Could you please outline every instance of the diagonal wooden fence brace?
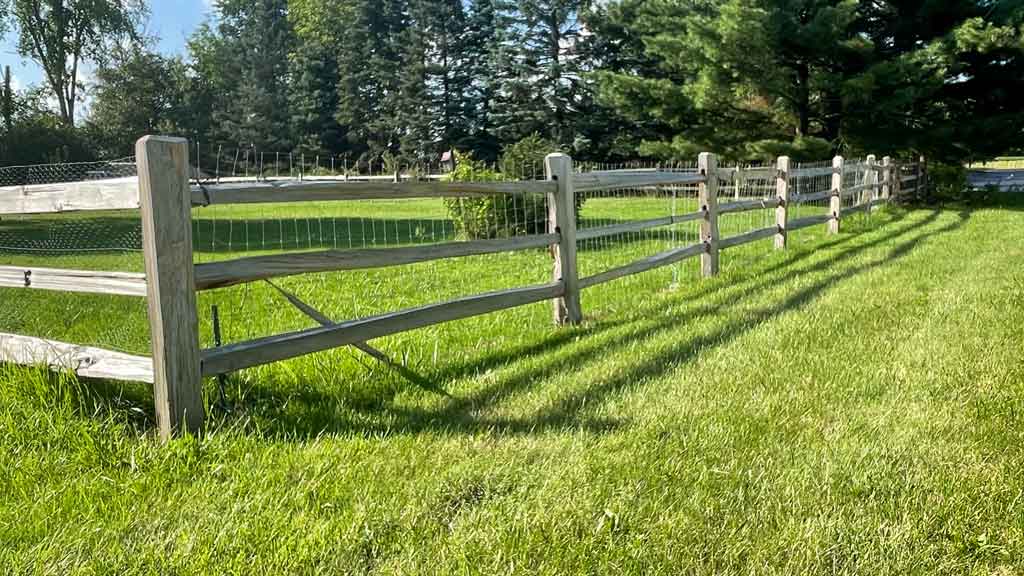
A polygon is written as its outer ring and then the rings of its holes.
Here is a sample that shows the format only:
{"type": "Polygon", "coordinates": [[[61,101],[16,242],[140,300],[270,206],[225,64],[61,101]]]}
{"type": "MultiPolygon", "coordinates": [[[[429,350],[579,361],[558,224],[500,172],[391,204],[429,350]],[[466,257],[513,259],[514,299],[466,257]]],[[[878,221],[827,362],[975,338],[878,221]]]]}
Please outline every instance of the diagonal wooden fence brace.
{"type": "MultiPolygon", "coordinates": [[[[414,384],[425,389],[446,396],[450,396],[447,392],[428,380],[417,374],[405,366],[393,360],[384,353],[365,342],[355,342],[352,346],[370,356],[393,370],[414,384]]],[[[264,280],[294,306],[310,318],[323,326],[328,326],[335,323],[324,314],[300,299],[292,293],[277,285],[269,280],[264,280]]]]}

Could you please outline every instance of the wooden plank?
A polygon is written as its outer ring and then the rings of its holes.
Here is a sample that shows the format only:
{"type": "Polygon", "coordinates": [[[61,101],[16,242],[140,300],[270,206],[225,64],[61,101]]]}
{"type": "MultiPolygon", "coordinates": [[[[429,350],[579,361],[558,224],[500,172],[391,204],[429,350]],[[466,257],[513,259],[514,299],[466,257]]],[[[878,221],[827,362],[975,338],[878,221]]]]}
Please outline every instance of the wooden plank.
{"type": "Polygon", "coordinates": [[[930,186],[930,179],[927,158],[923,155],[919,157],[918,174],[921,176],[920,181],[915,183],[915,196],[919,199],[928,194],[928,190],[930,186]]]}
{"type": "Polygon", "coordinates": [[[831,214],[810,216],[792,220],[789,221],[788,226],[788,231],[793,231],[804,228],[823,223],[827,223],[834,218],[831,214]]]}
{"type": "Polygon", "coordinates": [[[743,178],[746,180],[775,180],[777,176],[777,169],[774,167],[745,167],[743,170],[743,178]]]}
{"type": "Polygon", "coordinates": [[[376,268],[402,265],[435,260],[548,247],[559,242],[560,234],[543,234],[527,236],[415,246],[371,249],[346,249],[264,255],[217,262],[202,263],[195,266],[195,288],[200,291],[285,276],[332,271],[376,268]]]}
{"type": "Polygon", "coordinates": [[[557,187],[553,183],[544,181],[500,182],[369,182],[306,180],[292,181],[278,181],[211,184],[191,187],[191,203],[197,206],[225,204],[240,204],[353,200],[447,197],[482,197],[511,194],[548,194],[557,187]]]}
{"type": "Polygon", "coordinates": [[[863,205],[867,211],[870,207],[870,201],[877,196],[877,190],[878,176],[875,169],[876,163],[876,158],[873,154],[867,156],[866,165],[866,169],[864,175],[863,187],[858,204],[863,205]]]}
{"type": "Polygon", "coordinates": [[[64,183],[0,187],[0,215],[9,214],[33,214],[87,211],[137,209],[140,207],[138,187],[138,179],[134,177],[120,178],[64,183]]]}
{"type": "Polygon", "coordinates": [[[778,250],[786,248],[787,240],[788,206],[790,195],[790,186],[789,186],[791,167],[791,161],[789,157],[782,156],[777,159],[778,176],[776,180],[776,193],[777,197],[776,220],[777,233],[775,235],[774,247],[778,250]]]}
{"type": "Polygon", "coordinates": [[[702,220],[705,216],[705,212],[702,210],[698,210],[698,211],[672,216],[672,224],[687,222],[692,221],[698,221],[702,220]]]}
{"type": "Polygon", "coordinates": [[[0,287],[8,287],[86,293],[121,295],[145,297],[147,293],[145,275],[140,273],[93,271],[14,266],[0,266],[0,287]]]}
{"type": "Polygon", "coordinates": [[[800,178],[804,178],[826,176],[830,176],[834,174],[835,168],[831,166],[823,166],[825,167],[805,168],[797,169],[793,171],[792,177],[800,178]]]}
{"type": "Polygon", "coordinates": [[[705,253],[707,249],[706,243],[698,243],[685,247],[673,249],[618,267],[581,279],[580,286],[584,289],[627,276],[636,274],[664,266],[673,264],[688,258],[697,256],[705,253]]]}
{"type": "Polygon", "coordinates": [[[154,379],[154,398],[159,431],[163,440],[182,432],[198,433],[202,430],[204,415],[200,369],[196,299],[193,274],[191,208],[189,200],[188,159],[188,145],[185,139],[147,136],[139,140],[136,146],[141,198],[143,243],[148,291],[147,301],[151,332],[154,379]]]}
{"type": "Polygon", "coordinates": [[[892,190],[892,181],[893,165],[891,157],[885,156],[882,161],[881,174],[882,183],[881,190],[881,198],[887,200],[890,198],[892,190]]]}
{"type": "Polygon", "coordinates": [[[43,366],[56,371],[70,371],[81,377],[153,383],[153,365],[151,359],[103,349],[14,334],[0,333],[0,362],[31,366],[43,366]]]}
{"type": "Polygon", "coordinates": [[[772,237],[779,233],[778,226],[772,226],[759,229],[719,240],[719,248],[724,249],[772,237]]]}
{"type": "Polygon", "coordinates": [[[574,174],[574,185],[576,192],[583,192],[607,189],[668,185],[692,185],[702,183],[705,178],[699,174],[686,172],[600,173],[594,172],[574,174]]]}
{"type": "Polygon", "coordinates": [[[868,181],[864,181],[859,184],[845,188],[844,187],[843,193],[844,197],[848,197],[857,192],[862,192],[871,188],[875,185],[868,181]]]}
{"type": "Polygon", "coordinates": [[[743,200],[720,204],[718,206],[718,214],[745,212],[753,210],[777,208],[779,204],[778,198],[764,198],[760,199],[743,200]]]}
{"type": "Polygon", "coordinates": [[[709,245],[707,251],[701,255],[701,267],[703,276],[708,277],[717,275],[719,271],[719,249],[718,244],[719,236],[717,195],[718,191],[717,168],[717,156],[710,153],[700,153],[698,161],[698,166],[701,174],[706,176],[705,181],[699,185],[698,195],[701,208],[705,214],[700,225],[701,239],[709,245]]]}
{"type": "MultiPolygon", "coordinates": [[[[438,388],[400,363],[394,361],[381,351],[365,342],[354,342],[352,346],[375,359],[415,384],[433,391],[439,391],[438,388]]],[[[300,299],[296,295],[267,280],[267,283],[299,310],[322,326],[331,326],[334,322],[321,312],[300,299]]]]}
{"type": "Polygon", "coordinates": [[[899,179],[903,183],[914,181],[918,179],[918,175],[914,174],[909,176],[904,176],[899,179]]]}
{"type": "Polygon", "coordinates": [[[576,237],[578,241],[605,237],[623,233],[636,232],[652,228],[670,225],[673,224],[673,216],[668,216],[659,218],[645,220],[633,221],[610,225],[581,229],[577,230],[576,237]]]}
{"type": "Polygon", "coordinates": [[[833,195],[833,191],[829,190],[814,193],[797,195],[790,203],[794,202],[800,204],[821,200],[829,198],[833,195]]]}
{"type": "Polygon", "coordinates": [[[593,170],[586,172],[592,174],[636,174],[661,172],[665,170],[661,168],[625,168],[621,169],[593,170]]]}
{"type": "Polygon", "coordinates": [[[553,280],[562,284],[563,288],[562,295],[553,301],[553,314],[555,322],[559,324],[577,324],[582,322],[582,314],[577,263],[577,238],[576,234],[575,189],[573,161],[568,155],[557,153],[548,155],[545,159],[545,170],[547,179],[556,181],[557,189],[548,195],[549,223],[549,233],[560,234],[560,240],[553,248],[553,280]]]}
{"type": "Polygon", "coordinates": [[[560,297],[564,289],[561,283],[553,282],[548,284],[494,292],[451,300],[446,302],[393,312],[358,320],[348,321],[206,350],[202,354],[202,373],[207,377],[287,359],[432,325],[479,315],[560,297]]]}
{"type": "Polygon", "coordinates": [[[867,212],[879,205],[887,203],[886,199],[875,198],[868,201],[844,208],[842,211],[843,214],[856,212],[857,211],[867,212]]]}
{"type": "Polygon", "coordinates": [[[639,221],[632,221],[619,224],[589,228],[577,230],[577,241],[582,240],[609,236],[621,233],[637,231],[657,227],[704,219],[704,211],[696,211],[684,214],[639,221]]]}
{"type": "Polygon", "coordinates": [[[835,156],[833,160],[833,166],[834,172],[832,176],[831,190],[830,209],[829,207],[831,217],[827,220],[828,234],[838,234],[840,230],[841,213],[842,209],[843,185],[845,166],[845,159],[841,156],[835,156]]]}

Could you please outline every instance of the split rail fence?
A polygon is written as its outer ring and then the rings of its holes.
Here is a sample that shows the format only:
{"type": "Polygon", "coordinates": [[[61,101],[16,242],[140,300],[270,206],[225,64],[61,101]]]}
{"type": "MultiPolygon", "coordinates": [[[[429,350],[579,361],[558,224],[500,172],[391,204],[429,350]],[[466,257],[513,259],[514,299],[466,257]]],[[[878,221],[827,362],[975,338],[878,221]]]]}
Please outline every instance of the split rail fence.
{"type": "Polygon", "coordinates": [[[724,168],[713,153],[700,154],[696,170],[673,171],[654,169],[577,172],[570,157],[557,153],[546,158],[546,180],[499,182],[294,180],[288,181],[235,181],[201,184],[190,181],[189,146],[183,138],[145,137],[136,144],[137,177],[58,184],[0,187],[0,215],[127,209],[141,211],[145,273],[103,272],[21,266],[0,266],[0,287],[119,295],[146,298],[152,353],[147,357],[15,334],[0,333],[0,361],[72,371],[81,376],[152,383],[159,431],[163,438],[185,431],[200,432],[204,421],[202,379],[347,345],[374,353],[367,340],[542,301],[553,301],[553,319],[562,325],[582,322],[581,292],[620,278],[698,258],[703,277],[718,274],[720,251],[771,238],[776,249],[784,249],[791,232],[820,225],[832,234],[838,233],[844,216],[917,193],[927,182],[924,160],[899,164],[888,158],[849,162],[837,156],[831,164],[796,167],[784,156],[773,166],[724,168]],[[223,261],[194,263],[192,211],[195,206],[423,198],[481,198],[546,196],[547,230],[504,238],[491,238],[400,247],[335,249],[249,256],[223,261]],[[289,301],[317,323],[315,327],[202,349],[198,334],[197,292],[316,272],[370,269],[469,256],[546,249],[554,256],[550,282],[500,290],[338,322],[291,295],[289,301]],[[577,228],[577,196],[626,189],[662,189],[666,187],[696,187],[697,197],[693,209],[667,216],[577,228]],[[689,221],[699,228],[698,240],[584,276],[579,273],[577,249],[580,244],[625,233],[671,226],[689,221]],[[723,237],[719,224],[726,215],[757,210],[775,211],[769,225],[723,237]],[[810,215],[794,217],[800,205],[821,207],[810,215]],[[740,193],[749,182],[761,183],[754,195],[740,193]]]}

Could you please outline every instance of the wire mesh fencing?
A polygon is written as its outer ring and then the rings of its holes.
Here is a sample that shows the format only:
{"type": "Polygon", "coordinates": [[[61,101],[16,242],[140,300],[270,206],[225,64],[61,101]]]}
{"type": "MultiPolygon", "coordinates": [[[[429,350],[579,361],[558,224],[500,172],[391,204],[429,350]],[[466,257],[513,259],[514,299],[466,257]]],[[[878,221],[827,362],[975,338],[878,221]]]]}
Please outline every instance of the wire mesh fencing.
{"type": "MultiPolygon", "coordinates": [[[[122,272],[143,272],[141,217],[137,209],[33,214],[0,213],[0,266],[122,272]]],[[[144,300],[127,296],[48,291],[7,287],[0,289],[0,332],[15,333],[139,354],[149,353],[149,334],[144,300]]],[[[15,196],[30,192],[59,194],[65,186],[96,181],[135,180],[137,174],[134,159],[130,157],[107,161],[0,167],[0,194],[15,196]]]]}
{"type": "MultiPolygon", "coordinates": [[[[439,197],[289,202],[284,198],[250,204],[194,206],[192,213],[193,262],[198,265],[248,258],[281,257],[318,252],[340,260],[362,252],[486,241],[518,240],[553,234],[550,199],[543,193],[512,193],[475,197],[439,197]]],[[[340,271],[306,273],[203,291],[198,295],[201,345],[207,348],[312,328],[321,323],[365,318],[483,293],[553,282],[553,258],[549,247],[539,244],[527,250],[496,250],[443,259],[340,271]]],[[[577,164],[578,174],[622,176],[623,184],[579,191],[576,196],[578,274],[585,279],[702,242],[700,188],[696,182],[639,184],[644,174],[698,176],[697,164],[577,164]]],[[[138,209],[0,216],[0,265],[125,272],[143,272],[141,219],[138,209]]],[[[29,290],[0,287],[0,330],[138,354],[150,352],[145,302],[142,298],[29,290]]],[[[404,164],[392,158],[349,163],[347,158],[259,152],[246,148],[206,151],[194,143],[193,183],[374,179],[425,182],[453,179],[452,163],[404,164]]],[[[481,350],[502,348],[518,335],[552,323],[550,302],[505,310],[497,313],[385,337],[380,344],[410,365],[436,364],[481,350]],[[466,333],[471,334],[477,347],[465,351],[466,333]]],[[[775,228],[778,174],[774,166],[720,166],[718,205],[744,206],[718,216],[720,239],[775,228]]],[[[687,258],[583,290],[585,316],[597,320],[640,305],[652,295],[701,278],[700,258],[687,258]]],[[[0,168],[0,187],[12,194],[31,186],[137,178],[132,159],[83,164],[0,168]]],[[[833,180],[831,162],[797,163],[790,174],[789,220],[829,215],[833,180]]],[[[844,210],[864,203],[877,195],[876,174],[864,160],[849,159],[842,174],[844,210]]],[[[366,365],[340,350],[318,355],[319,361],[256,369],[305,377],[315,369],[342,376],[366,365]]],[[[471,177],[518,182],[545,179],[543,161],[487,165],[471,177]]],[[[737,269],[772,253],[770,235],[760,235],[758,241],[720,251],[722,270],[737,269]]],[[[791,236],[790,242],[824,233],[825,222],[791,236]]],[[[288,194],[285,186],[268,188],[267,194],[288,194]]]]}
{"type": "MultiPolygon", "coordinates": [[[[657,185],[630,185],[576,193],[578,250],[577,257],[579,276],[585,278],[678,248],[700,242],[699,224],[695,221],[673,222],[673,218],[699,211],[698,190],[696,184],[661,184],[657,185]],[[629,224],[641,224],[630,230],[629,224]],[[607,235],[601,231],[614,231],[607,235]],[[591,237],[592,231],[600,234],[591,237]]],[[[699,277],[699,264],[688,260],[614,280],[583,291],[582,303],[588,317],[601,317],[616,311],[634,307],[652,292],[664,291],[699,277]]],[[[696,175],[696,163],[654,164],[631,163],[627,164],[582,164],[580,172],[594,174],[639,175],[652,172],[696,175]]]]}

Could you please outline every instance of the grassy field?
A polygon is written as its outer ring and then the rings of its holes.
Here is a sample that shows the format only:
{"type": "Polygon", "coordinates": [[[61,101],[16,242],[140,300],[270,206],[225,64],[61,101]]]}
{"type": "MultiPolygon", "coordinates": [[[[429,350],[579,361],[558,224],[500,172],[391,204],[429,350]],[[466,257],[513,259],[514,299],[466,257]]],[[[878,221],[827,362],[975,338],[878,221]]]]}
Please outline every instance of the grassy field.
{"type": "MultiPolygon", "coordinates": [[[[208,436],[159,446],[152,438],[152,396],[144,386],[91,382],[0,366],[0,568],[11,573],[677,574],[681,573],[1014,574],[1024,571],[1024,306],[1024,203],[1002,198],[1004,205],[974,210],[890,210],[850,220],[839,237],[823,237],[820,227],[797,234],[784,254],[765,249],[769,241],[725,253],[721,277],[700,282],[691,262],[586,293],[587,324],[571,330],[551,327],[549,306],[542,304],[384,339],[380,344],[448,392],[447,396],[417,388],[340,350],[245,372],[230,380],[231,411],[213,410],[208,436]]],[[[548,257],[540,252],[465,259],[450,267],[411,267],[389,281],[375,273],[294,279],[288,286],[333,314],[362,313],[361,302],[385,309],[463,292],[546,280],[548,257]]],[[[45,295],[6,290],[3,319],[19,328],[145,352],[144,316],[128,300],[84,297],[45,315],[30,312],[45,295]]],[[[303,322],[268,287],[210,295],[225,308],[230,339],[303,322]]],[[[597,267],[680,240],[653,234],[584,248],[583,265],[597,267]]]]}

